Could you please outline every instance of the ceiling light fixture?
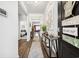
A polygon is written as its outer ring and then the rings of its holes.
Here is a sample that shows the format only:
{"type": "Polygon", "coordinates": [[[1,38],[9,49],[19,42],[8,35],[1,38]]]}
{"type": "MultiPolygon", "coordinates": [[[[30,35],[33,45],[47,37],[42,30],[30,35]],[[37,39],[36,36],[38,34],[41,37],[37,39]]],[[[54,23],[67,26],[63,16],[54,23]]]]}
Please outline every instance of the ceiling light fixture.
{"type": "Polygon", "coordinates": [[[40,1],[34,1],[34,5],[37,6],[40,4],[40,1]]]}
{"type": "Polygon", "coordinates": [[[36,5],[38,2],[39,1],[35,1],[36,5]]]}

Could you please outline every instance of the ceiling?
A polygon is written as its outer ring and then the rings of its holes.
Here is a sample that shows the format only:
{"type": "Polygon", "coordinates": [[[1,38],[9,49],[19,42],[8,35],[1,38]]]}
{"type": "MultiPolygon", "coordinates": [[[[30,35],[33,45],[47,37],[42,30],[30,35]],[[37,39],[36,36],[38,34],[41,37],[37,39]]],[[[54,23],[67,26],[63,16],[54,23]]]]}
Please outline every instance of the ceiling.
{"type": "Polygon", "coordinates": [[[31,13],[44,13],[45,10],[48,3],[48,1],[36,1],[38,2],[32,1],[24,1],[24,5],[26,6],[28,12],[31,13]]]}

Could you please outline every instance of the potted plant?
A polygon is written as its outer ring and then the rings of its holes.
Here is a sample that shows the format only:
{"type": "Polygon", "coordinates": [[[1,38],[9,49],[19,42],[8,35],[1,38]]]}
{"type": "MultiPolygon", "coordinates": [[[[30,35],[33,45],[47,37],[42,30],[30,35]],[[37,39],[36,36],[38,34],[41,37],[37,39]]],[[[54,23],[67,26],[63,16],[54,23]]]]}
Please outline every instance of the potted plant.
{"type": "Polygon", "coordinates": [[[42,25],[42,31],[45,32],[46,30],[46,25],[42,25]]]}
{"type": "Polygon", "coordinates": [[[47,29],[46,25],[42,25],[42,30],[44,34],[48,35],[47,30],[47,29]]]}

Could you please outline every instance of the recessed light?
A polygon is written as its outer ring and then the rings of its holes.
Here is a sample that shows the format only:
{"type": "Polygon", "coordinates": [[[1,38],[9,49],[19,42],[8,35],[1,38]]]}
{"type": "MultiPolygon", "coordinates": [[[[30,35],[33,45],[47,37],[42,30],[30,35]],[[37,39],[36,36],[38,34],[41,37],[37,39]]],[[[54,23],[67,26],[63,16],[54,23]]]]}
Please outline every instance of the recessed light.
{"type": "Polygon", "coordinates": [[[39,1],[35,1],[36,5],[38,2],[39,1]]]}

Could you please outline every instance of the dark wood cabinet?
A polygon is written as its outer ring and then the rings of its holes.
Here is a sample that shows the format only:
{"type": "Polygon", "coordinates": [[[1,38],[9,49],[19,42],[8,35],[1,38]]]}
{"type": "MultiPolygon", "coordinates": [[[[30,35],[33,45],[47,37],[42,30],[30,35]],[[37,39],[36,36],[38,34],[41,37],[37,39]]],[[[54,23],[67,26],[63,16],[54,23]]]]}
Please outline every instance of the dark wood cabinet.
{"type": "Polygon", "coordinates": [[[63,46],[62,44],[63,52],[63,58],[75,58],[79,57],[79,49],[74,46],[63,40],[62,39],[63,46]]]}

